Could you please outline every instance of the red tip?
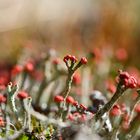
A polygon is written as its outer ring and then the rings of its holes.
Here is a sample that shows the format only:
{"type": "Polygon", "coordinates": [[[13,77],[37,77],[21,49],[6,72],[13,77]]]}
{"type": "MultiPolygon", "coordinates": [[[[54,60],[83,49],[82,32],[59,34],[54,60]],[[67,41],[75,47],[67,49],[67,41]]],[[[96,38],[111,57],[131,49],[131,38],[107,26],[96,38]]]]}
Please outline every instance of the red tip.
{"type": "Polygon", "coordinates": [[[74,99],[73,97],[69,96],[66,98],[66,102],[70,104],[73,104],[75,100],[74,99]]]}
{"type": "Polygon", "coordinates": [[[87,64],[87,58],[83,57],[82,57],[80,61],[82,64],[87,64]]]}
{"type": "Polygon", "coordinates": [[[64,100],[63,96],[57,95],[54,97],[54,101],[59,103],[63,101],[64,101],[64,100]]]}
{"type": "Polygon", "coordinates": [[[18,94],[18,98],[23,99],[27,98],[29,96],[28,93],[24,91],[20,91],[18,94]]]}

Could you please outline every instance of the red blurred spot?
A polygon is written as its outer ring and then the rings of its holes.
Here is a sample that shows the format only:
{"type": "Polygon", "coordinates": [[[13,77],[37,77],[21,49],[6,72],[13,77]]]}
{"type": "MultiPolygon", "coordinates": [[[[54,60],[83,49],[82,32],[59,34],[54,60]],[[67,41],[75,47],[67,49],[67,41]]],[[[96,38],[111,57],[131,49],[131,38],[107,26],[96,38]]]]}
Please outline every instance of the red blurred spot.
{"type": "Polygon", "coordinates": [[[128,56],[127,52],[125,48],[120,48],[116,50],[115,55],[117,59],[117,60],[121,61],[125,61],[128,57],[128,56]]]}

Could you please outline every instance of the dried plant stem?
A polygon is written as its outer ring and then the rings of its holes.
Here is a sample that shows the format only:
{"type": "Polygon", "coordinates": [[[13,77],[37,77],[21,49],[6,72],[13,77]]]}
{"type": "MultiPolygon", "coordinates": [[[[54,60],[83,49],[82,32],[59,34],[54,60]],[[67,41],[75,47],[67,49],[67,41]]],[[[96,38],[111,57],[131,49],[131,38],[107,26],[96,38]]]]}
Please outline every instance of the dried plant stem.
{"type": "Polygon", "coordinates": [[[95,115],[95,119],[96,121],[100,119],[101,119],[101,118],[104,114],[105,113],[109,111],[115,103],[123,94],[126,89],[127,88],[122,87],[122,85],[120,84],[118,84],[117,89],[115,93],[111,99],[106,105],[105,103],[105,106],[98,111],[95,115]]]}
{"type": "Polygon", "coordinates": [[[15,103],[15,98],[16,97],[12,96],[11,97],[9,100],[11,104],[11,105],[12,110],[15,114],[17,118],[17,111],[15,103]]]}
{"type": "Polygon", "coordinates": [[[47,84],[46,79],[46,78],[45,76],[40,86],[37,94],[38,96],[36,100],[36,105],[39,105],[39,102],[45,88],[47,84]]]}
{"type": "Polygon", "coordinates": [[[27,128],[30,133],[31,131],[31,112],[30,114],[31,103],[32,99],[30,97],[24,101],[24,107],[27,114],[27,117],[25,113],[25,116],[27,121],[27,125],[26,123],[27,127],[26,125],[27,128]]]}
{"type": "Polygon", "coordinates": [[[13,86],[9,84],[7,90],[8,93],[7,94],[8,98],[6,108],[7,110],[7,105],[9,105],[10,109],[13,111],[16,118],[17,119],[18,119],[18,115],[16,106],[15,99],[17,93],[18,87],[16,86],[13,87],[13,86]]]}
{"type": "Polygon", "coordinates": [[[67,78],[66,82],[66,86],[64,94],[64,98],[63,107],[62,106],[63,110],[61,111],[60,118],[61,120],[64,119],[65,114],[64,111],[66,107],[66,99],[68,96],[70,92],[73,78],[74,71],[73,71],[69,69],[68,77],[67,78]]]}
{"type": "Polygon", "coordinates": [[[8,131],[10,128],[10,119],[8,115],[6,115],[6,136],[10,135],[9,134],[9,131],[8,131]]]}
{"type": "Polygon", "coordinates": [[[67,98],[70,92],[72,83],[73,77],[74,72],[73,71],[69,71],[68,77],[66,82],[66,86],[64,94],[65,98],[64,96],[64,108],[66,103],[66,98],[67,98]]]}

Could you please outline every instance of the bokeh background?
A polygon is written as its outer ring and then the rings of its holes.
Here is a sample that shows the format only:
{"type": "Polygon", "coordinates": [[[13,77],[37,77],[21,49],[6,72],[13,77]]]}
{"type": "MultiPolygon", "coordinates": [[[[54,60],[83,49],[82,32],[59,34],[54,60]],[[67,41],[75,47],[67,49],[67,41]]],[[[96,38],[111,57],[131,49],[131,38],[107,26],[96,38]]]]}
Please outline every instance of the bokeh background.
{"type": "Polygon", "coordinates": [[[104,48],[112,50],[116,50],[118,48],[124,48],[127,50],[129,58],[129,63],[140,68],[140,62],[139,64],[140,54],[140,16],[139,12],[140,6],[140,0],[74,0],[30,0],[0,0],[0,63],[15,63],[18,59],[20,55],[24,52],[23,50],[28,48],[29,51],[27,51],[29,56],[36,57],[42,53],[47,52],[51,48],[56,49],[61,54],[68,53],[72,53],[78,55],[88,52],[93,51],[94,48],[104,48]]]}

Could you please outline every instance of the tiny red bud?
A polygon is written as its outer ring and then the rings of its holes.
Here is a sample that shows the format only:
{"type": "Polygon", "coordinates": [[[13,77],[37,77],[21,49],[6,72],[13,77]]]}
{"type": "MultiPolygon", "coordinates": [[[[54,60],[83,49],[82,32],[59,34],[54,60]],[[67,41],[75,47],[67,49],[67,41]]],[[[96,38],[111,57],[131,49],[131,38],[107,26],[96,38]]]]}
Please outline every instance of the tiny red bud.
{"type": "Polygon", "coordinates": [[[120,78],[124,78],[128,79],[130,75],[128,74],[130,73],[126,72],[120,71],[120,75],[119,76],[120,78]]]}
{"type": "Polygon", "coordinates": [[[77,107],[78,105],[78,101],[74,101],[73,104],[73,105],[77,107]]]}
{"type": "Polygon", "coordinates": [[[69,60],[71,60],[73,62],[77,62],[77,58],[75,56],[67,55],[63,58],[63,60],[65,63],[69,60]]]}
{"type": "Polygon", "coordinates": [[[135,77],[131,76],[126,72],[122,72],[120,69],[119,74],[120,72],[119,77],[120,79],[118,80],[122,81],[123,85],[128,88],[136,88],[137,86],[137,79],[136,81],[135,77]]]}
{"type": "Polygon", "coordinates": [[[64,100],[63,96],[57,95],[54,97],[54,101],[58,103],[65,101],[64,100]]]}
{"type": "Polygon", "coordinates": [[[14,76],[22,72],[23,68],[23,67],[19,65],[15,65],[17,66],[14,66],[11,72],[13,76],[14,76]]]}
{"type": "Polygon", "coordinates": [[[124,84],[127,88],[129,84],[129,82],[128,80],[130,79],[124,79],[124,84]]]}
{"type": "Polygon", "coordinates": [[[137,86],[137,80],[132,76],[130,76],[129,81],[129,86],[128,84],[129,88],[136,88],[137,86]]]}
{"type": "Polygon", "coordinates": [[[23,99],[27,98],[29,96],[27,92],[23,91],[20,91],[17,96],[19,97],[17,98],[23,99]]]}
{"type": "Polygon", "coordinates": [[[62,60],[66,63],[68,60],[65,58],[62,60]]]}
{"type": "Polygon", "coordinates": [[[75,85],[79,85],[81,82],[81,77],[79,73],[75,73],[73,77],[73,82],[75,85]]]}
{"type": "Polygon", "coordinates": [[[80,61],[82,64],[86,64],[87,63],[87,59],[84,57],[82,57],[80,61]]]}
{"type": "Polygon", "coordinates": [[[75,100],[74,99],[73,97],[69,96],[66,98],[66,102],[70,104],[73,104],[75,100]]]}
{"type": "Polygon", "coordinates": [[[30,72],[32,72],[34,70],[34,66],[33,63],[29,62],[25,65],[25,71],[30,72]]]}
{"type": "Polygon", "coordinates": [[[66,63],[71,57],[71,55],[66,55],[63,59],[64,62],[66,63]]]}
{"type": "Polygon", "coordinates": [[[110,111],[110,115],[113,116],[117,116],[121,115],[121,111],[119,105],[114,105],[112,109],[110,111]]]}
{"type": "Polygon", "coordinates": [[[71,61],[76,62],[77,62],[78,59],[74,56],[71,56],[70,59],[71,61]]]}
{"type": "Polygon", "coordinates": [[[51,62],[56,65],[60,64],[60,59],[58,58],[55,59],[51,62]]]}
{"type": "Polygon", "coordinates": [[[70,55],[67,55],[66,58],[69,59],[73,56],[70,55]]]}
{"type": "Polygon", "coordinates": [[[87,107],[85,105],[81,104],[80,103],[80,108],[84,109],[82,110],[87,110],[87,107]]]}
{"type": "Polygon", "coordinates": [[[0,103],[5,103],[6,101],[6,97],[4,95],[0,94],[0,103]]]}

